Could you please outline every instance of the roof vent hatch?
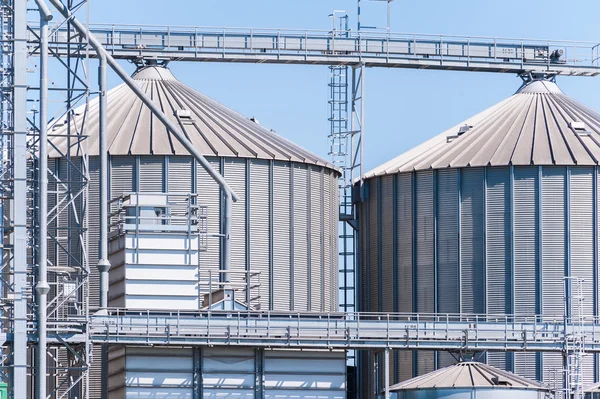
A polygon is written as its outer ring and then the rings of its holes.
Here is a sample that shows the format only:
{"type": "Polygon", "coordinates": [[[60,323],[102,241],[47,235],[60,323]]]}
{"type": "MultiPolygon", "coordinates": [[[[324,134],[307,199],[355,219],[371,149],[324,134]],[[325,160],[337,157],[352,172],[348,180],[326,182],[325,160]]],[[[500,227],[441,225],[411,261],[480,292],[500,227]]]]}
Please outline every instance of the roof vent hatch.
{"type": "Polygon", "coordinates": [[[190,119],[192,118],[192,114],[190,110],[184,109],[177,109],[175,112],[175,114],[178,118],[183,119],[190,119]]]}
{"type": "Polygon", "coordinates": [[[569,123],[569,127],[576,133],[581,136],[588,136],[592,133],[591,132],[587,130],[585,123],[580,121],[572,121],[569,123]]]}
{"type": "Polygon", "coordinates": [[[473,126],[464,124],[466,125],[464,125],[460,127],[458,132],[456,135],[452,135],[447,137],[447,143],[449,143],[461,136],[468,131],[473,128],[473,126]]]}

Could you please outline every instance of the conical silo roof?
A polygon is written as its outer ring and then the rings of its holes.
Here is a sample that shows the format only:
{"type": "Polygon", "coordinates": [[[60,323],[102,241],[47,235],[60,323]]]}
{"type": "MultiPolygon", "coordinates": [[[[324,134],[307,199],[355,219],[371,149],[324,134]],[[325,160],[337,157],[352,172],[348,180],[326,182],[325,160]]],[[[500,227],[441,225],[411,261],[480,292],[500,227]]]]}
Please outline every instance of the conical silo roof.
{"type": "Polygon", "coordinates": [[[365,178],[409,171],[435,169],[485,166],[532,165],[597,165],[600,160],[600,114],[565,95],[552,80],[533,80],[523,86],[512,96],[367,173],[365,178]]]}
{"type": "Polygon", "coordinates": [[[538,382],[521,377],[511,373],[486,364],[475,362],[463,362],[440,369],[425,375],[414,378],[389,387],[391,391],[419,390],[432,389],[467,389],[471,388],[526,389],[548,391],[548,389],[538,382]]]}
{"type": "MultiPolygon", "coordinates": [[[[306,163],[334,168],[330,163],[214,100],[196,91],[177,80],[168,68],[160,66],[147,66],[136,71],[132,77],[172,121],[179,126],[197,149],[205,156],[234,157],[281,160],[306,163]]],[[[121,84],[108,92],[108,108],[107,112],[108,126],[108,150],[111,155],[189,155],[178,141],[125,84],[121,84]]],[[[88,136],[86,145],[90,156],[97,155],[99,150],[98,123],[98,99],[90,101],[87,125],[88,136]]],[[[59,150],[51,149],[50,157],[59,157],[59,152],[66,153],[68,144],[66,135],[67,127],[63,119],[55,122],[51,127],[50,132],[52,143],[59,150]]],[[[83,121],[83,107],[74,111],[76,126],[81,129],[83,121]]],[[[71,145],[71,155],[77,155],[77,147],[71,145]]]]}

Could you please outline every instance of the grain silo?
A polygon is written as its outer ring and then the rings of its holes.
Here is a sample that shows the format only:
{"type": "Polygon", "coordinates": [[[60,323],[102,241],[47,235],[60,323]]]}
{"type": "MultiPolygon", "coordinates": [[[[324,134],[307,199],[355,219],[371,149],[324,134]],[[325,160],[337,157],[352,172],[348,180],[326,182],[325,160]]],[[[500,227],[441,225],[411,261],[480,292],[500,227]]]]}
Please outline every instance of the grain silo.
{"type": "MultiPolygon", "coordinates": [[[[440,313],[542,315],[543,319],[563,320],[565,299],[579,289],[574,283],[566,294],[564,276],[585,279],[580,288],[584,298],[582,314],[598,316],[598,162],[600,158],[600,114],[566,96],[553,80],[531,78],[511,97],[437,136],[366,174],[359,211],[361,262],[359,303],[362,311],[440,313]]],[[[563,360],[561,354],[509,353],[488,353],[484,359],[490,364],[526,377],[559,386],[563,360]]],[[[449,354],[429,352],[398,352],[392,363],[392,381],[402,381],[453,363],[454,359],[449,354]]],[[[597,358],[590,355],[584,358],[584,378],[588,384],[597,380],[597,358]]]]}
{"type": "MultiPolygon", "coordinates": [[[[180,127],[194,145],[225,178],[241,199],[233,205],[231,282],[241,303],[253,309],[283,311],[337,311],[337,234],[338,172],[334,166],[267,129],[179,82],[165,66],[151,65],[139,69],[132,77],[172,121],[180,127]]],[[[202,245],[188,249],[184,264],[170,250],[176,251],[171,245],[177,238],[172,234],[167,238],[154,237],[154,247],[133,248],[136,258],[118,250],[118,221],[112,218],[111,262],[109,306],[140,309],[197,310],[205,305],[205,294],[219,289],[222,252],[220,243],[222,198],[219,187],[126,85],[122,84],[108,92],[109,196],[113,213],[123,206],[140,207],[145,200],[150,211],[185,217],[189,200],[206,210],[208,237],[202,245]]],[[[157,394],[171,388],[158,382],[162,358],[169,359],[173,374],[164,381],[176,381],[184,398],[197,382],[189,379],[197,372],[188,367],[200,352],[191,347],[166,352],[151,348],[115,347],[109,354],[113,367],[109,381],[111,396],[157,394]],[[129,365],[138,369],[140,375],[127,374],[129,365]],[[153,374],[158,376],[147,385],[142,384],[153,374]],[[142,386],[127,386],[133,379],[142,386]]],[[[93,265],[97,259],[99,162],[98,151],[98,100],[92,100],[89,106],[90,120],[83,121],[78,110],[74,110],[74,121],[69,128],[61,119],[52,124],[51,172],[68,180],[70,169],[82,167],[80,155],[72,149],[70,161],[60,155],[75,147],[66,133],[71,129],[88,129],[90,196],[88,215],[90,259],[93,265]]],[[[211,393],[222,395],[230,390],[238,393],[256,389],[252,357],[260,356],[266,367],[290,376],[290,371],[280,365],[293,359],[318,373],[318,362],[309,367],[312,354],[256,350],[242,351],[203,350],[204,362],[217,371],[224,367],[238,367],[237,376],[215,380],[211,393]]],[[[330,369],[339,370],[334,382],[325,385],[317,378],[315,384],[335,392],[330,397],[342,397],[345,381],[345,353],[316,355],[330,369]]],[[[91,267],[90,306],[98,306],[98,277],[96,268],[91,267]]],[[[277,377],[272,377],[278,395],[285,395],[286,384],[277,384],[277,377]]],[[[301,385],[292,389],[314,389],[310,383],[297,379],[301,385]]],[[[99,397],[100,393],[95,383],[91,397],[99,397]]],[[[51,207],[62,199],[50,198],[51,207]]],[[[57,224],[68,225],[68,220],[57,220],[57,224]]],[[[163,233],[163,229],[155,228],[154,232],[163,233]]],[[[154,223],[165,224],[164,219],[154,223]]]]}
{"type": "Polygon", "coordinates": [[[543,399],[548,398],[551,390],[539,383],[496,368],[485,364],[474,362],[463,362],[455,365],[446,367],[392,386],[390,390],[394,399],[435,399],[439,398],[468,399],[543,399]]]}

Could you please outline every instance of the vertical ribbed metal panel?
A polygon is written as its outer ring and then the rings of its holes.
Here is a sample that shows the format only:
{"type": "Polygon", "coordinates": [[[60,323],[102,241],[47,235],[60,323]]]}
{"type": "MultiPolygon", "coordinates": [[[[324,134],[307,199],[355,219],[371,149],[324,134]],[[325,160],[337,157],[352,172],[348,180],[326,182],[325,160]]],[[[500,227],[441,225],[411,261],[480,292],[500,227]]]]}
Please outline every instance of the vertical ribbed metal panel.
{"type": "Polygon", "coordinates": [[[382,289],[381,296],[381,311],[386,312],[394,312],[394,261],[393,257],[394,251],[394,221],[392,217],[394,213],[394,176],[385,176],[381,178],[381,197],[380,201],[381,207],[381,241],[382,257],[380,260],[382,267],[381,285],[382,289]]]}
{"type": "MultiPolygon", "coordinates": [[[[396,288],[397,308],[398,312],[413,313],[413,266],[413,194],[412,173],[405,173],[396,175],[396,191],[395,195],[396,199],[395,204],[396,208],[397,242],[396,241],[397,251],[398,279],[396,288]]],[[[413,377],[413,351],[400,351],[398,354],[398,362],[400,367],[397,371],[397,381],[403,381],[413,377]]]]}
{"type": "Polygon", "coordinates": [[[249,210],[250,226],[249,239],[250,251],[249,255],[250,259],[250,270],[253,272],[260,272],[259,277],[253,277],[252,284],[260,283],[260,287],[255,289],[251,293],[252,298],[261,295],[260,304],[260,308],[264,310],[269,309],[269,298],[271,290],[270,284],[269,251],[270,246],[269,227],[269,161],[257,160],[250,161],[250,179],[249,196],[250,206],[249,210]]]}
{"type": "Polygon", "coordinates": [[[293,211],[294,249],[293,279],[294,291],[294,310],[301,311],[308,311],[308,233],[308,170],[306,165],[300,164],[294,164],[293,167],[293,211]]]}
{"type": "MultiPolygon", "coordinates": [[[[416,172],[416,181],[415,192],[416,204],[415,235],[416,243],[415,247],[416,251],[416,310],[421,313],[431,313],[435,312],[434,293],[435,284],[434,259],[434,212],[433,171],[416,172]]],[[[423,374],[434,370],[434,352],[419,352],[417,360],[417,370],[418,374],[423,374]]]]}
{"type": "MultiPolygon", "coordinates": [[[[437,185],[436,206],[436,225],[437,231],[436,235],[437,277],[437,313],[451,313],[455,314],[460,312],[458,249],[458,188],[457,169],[438,170],[436,181],[437,185]]],[[[457,363],[451,354],[444,352],[439,352],[437,368],[448,366],[457,363]]]]}
{"type": "Polygon", "coordinates": [[[139,176],[139,192],[164,192],[165,185],[164,166],[164,156],[140,156],[139,165],[140,165],[139,176]]]}
{"type": "MultiPolygon", "coordinates": [[[[332,210],[335,206],[331,197],[332,191],[332,171],[325,171],[323,190],[323,216],[324,230],[323,228],[324,250],[323,257],[325,270],[323,283],[325,295],[324,309],[327,311],[338,311],[332,304],[336,301],[332,299],[333,283],[334,279],[337,280],[337,269],[334,275],[332,271],[333,265],[333,257],[337,258],[333,251],[333,242],[336,241],[333,234],[333,228],[332,224],[337,224],[336,220],[333,216],[332,210]]],[[[335,294],[334,295],[338,294],[336,289],[335,294]]]]}
{"type": "Polygon", "coordinates": [[[441,313],[460,313],[459,298],[459,276],[458,253],[458,189],[457,170],[438,170],[437,183],[437,251],[438,279],[437,283],[438,297],[437,295],[438,305],[437,311],[441,313]]]}
{"type": "MultiPolygon", "coordinates": [[[[330,179],[331,195],[329,201],[331,202],[330,219],[331,238],[332,244],[331,244],[330,277],[332,286],[330,293],[330,307],[331,311],[338,311],[338,279],[339,275],[338,268],[339,255],[338,241],[339,231],[338,233],[339,223],[339,194],[338,177],[337,172],[331,172],[329,179],[330,179]]],[[[354,274],[352,278],[357,278],[354,274]]]]}
{"type": "Polygon", "coordinates": [[[89,307],[97,307],[99,303],[99,276],[97,266],[98,256],[99,234],[99,169],[100,163],[98,157],[89,157],[89,175],[90,181],[88,185],[89,191],[89,196],[90,200],[88,204],[88,225],[89,245],[88,254],[90,263],[89,290],[89,307]]]}
{"type": "MultiPolygon", "coordinates": [[[[511,258],[511,227],[510,170],[506,168],[487,168],[487,176],[486,229],[487,235],[486,242],[487,274],[487,310],[489,314],[503,314],[510,313],[511,306],[509,302],[511,297],[510,292],[512,283],[511,258]]],[[[487,353],[488,364],[501,368],[507,368],[507,355],[503,353],[487,353]]]]}
{"type": "Polygon", "coordinates": [[[112,156],[110,159],[111,172],[110,177],[110,198],[115,198],[121,195],[135,191],[137,187],[136,157],[130,156],[132,157],[119,156],[112,156]]]}
{"type": "Polygon", "coordinates": [[[246,193],[246,159],[224,159],[224,176],[231,187],[239,196],[239,200],[233,204],[232,209],[231,259],[231,281],[240,288],[245,280],[246,262],[246,202],[247,198],[246,193]]]}
{"type": "MultiPolygon", "coordinates": [[[[208,217],[207,222],[208,233],[217,234],[221,233],[220,221],[221,213],[220,209],[221,199],[220,189],[201,165],[196,164],[197,176],[198,205],[207,206],[208,217]]],[[[200,269],[200,290],[201,294],[208,293],[210,288],[209,277],[215,282],[219,281],[218,271],[220,266],[220,255],[221,239],[210,237],[207,243],[207,251],[199,253],[200,269]]],[[[221,172],[220,160],[217,158],[209,158],[212,167],[221,172]]],[[[217,287],[212,286],[213,290],[217,287]]]]}
{"type": "Polygon", "coordinates": [[[461,252],[460,256],[461,262],[461,305],[462,313],[485,313],[485,274],[484,225],[485,221],[484,212],[484,168],[461,169],[461,225],[460,244],[461,252]]]}
{"type": "MultiPolygon", "coordinates": [[[[183,156],[172,156],[168,158],[168,165],[167,169],[168,173],[167,186],[167,192],[188,193],[196,192],[192,187],[194,182],[193,175],[193,160],[191,157],[183,156]]],[[[187,201],[180,197],[168,198],[172,204],[171,214],[179,218],[185,218],[187,211],[187,201]]],[[[186,224],[184,219],[171,222],[174,224],[186,224]]]]}
{"type": "Polygon", "coordinates": [[[291,271],[290,230],[291,226],[290,211],[290,163],[275,161],[273,171],[273,193],[274,197],[273,202],[273,216],[274,220],[273,227],[274,228],[273,237],[274,241],[273,246],[273,259],[274,263],[273,268],[274,272],[273,279],[273,302],[274,310],[290,310],[291,271]]]}
{"type": "Polygon", "coordinates": [[[566,251],[566,237],[565,226],[566,205],[565,190],[566,168],[544,167],[542,178],[542,256],[542,314],[550,320],[561,318],[564,314],[564,279],[566,263],[565,255],[566,251]]]}
{"type": "Polygon", "coordinates": [[[369,275],[368,279],[369,301],[369,311],[374,312],[379,312],[379,249],[379,221],[378,217],[379,213],[379,196],[378,187],[380,178],[369,180],[369,238],[369,248],[368,265],[369,275]]]}
{"type": "MultiPolygon", "coordinates": [[[[593,242],[594,236],[593,199],[593,169],[589,167],[571,167],[570,192],[570,216],[571,272],[573,277],[583,278],[582,294],[584,298],[583,305],[583,315],[594,315],[593,299],[594,295],[594,252],[593,242]]],[[[595,379],[594,364],[594,356],[587,356],[583,363],[583,369],[584,385],[593,383],[595,379]]],[[[578,307],[578,301],[573,299],[573,317],[579,317],[578,307]]],[[[573,295],[578,295],[574,284],[572,290],[573,295]]]]}
{"type": "Polygon", "coordinates": [[[324,294],[323,283],[324,275],[323,277],[324,270],[322,266],[322,260],[323,218],[322,211],[323,205],[321,199],[321,195],[323,191],[323,181],[320,168],[312,166],[309,168],[310,178],[310,205],[308,213],[310,221],[309,237],[310,243],[310,258],[309,281],[311,286],[310,293],[311,297],[310,304],[310,310],[315,311],[323,311],[323,306],[322,302],[324,294]]]}
{"type": "MultiPolygon", "coordinates": [[[[515,245],[514,252],[514,279],[515,283],[514,292],[514,305],[516,314],[535,314],[537,309],[537,266],[539,261],[538,238],[539,211],[538,206],[538,168],[532,167],[515,168],[514,175],[514,241],[515,245]]],[[[536,353],[514,353],[515,373],[528,378],[537,379],[536,353]]]]}

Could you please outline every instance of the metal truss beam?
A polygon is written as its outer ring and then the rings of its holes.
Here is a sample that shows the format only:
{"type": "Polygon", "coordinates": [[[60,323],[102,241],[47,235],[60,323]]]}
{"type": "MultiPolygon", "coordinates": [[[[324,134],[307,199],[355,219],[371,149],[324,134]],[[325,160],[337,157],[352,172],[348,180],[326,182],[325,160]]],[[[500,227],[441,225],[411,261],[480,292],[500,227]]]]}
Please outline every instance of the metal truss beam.
{"type": "MultiPolygon", "coordinates": [[[[445,70],[478,71],[501,73],[524,73],[534,71],[556,75],[579,76],[597,76],[600,72],[600,48],[598,43],[539,40],[434,35],[349,31],[347,36],[341,38],[335,31],[271,29],[110,25],[91,25],[90,30],[114,58],[131,60],[154,59],[213,62],[270,63],[330,65],[364,65],[368,67],[407,68],[445,70]]],[[[69,32],[59,28],[51,35],[50,50],[60,56],[73,56],[68,47],[69,32]]]]}

